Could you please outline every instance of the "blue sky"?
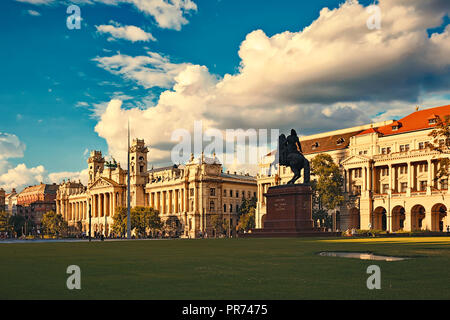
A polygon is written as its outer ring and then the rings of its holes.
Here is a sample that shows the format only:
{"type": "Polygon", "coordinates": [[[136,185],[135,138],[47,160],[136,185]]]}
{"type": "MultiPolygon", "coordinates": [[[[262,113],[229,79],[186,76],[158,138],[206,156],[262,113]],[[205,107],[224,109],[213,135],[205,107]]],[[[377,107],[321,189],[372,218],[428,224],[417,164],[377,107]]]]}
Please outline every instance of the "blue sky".
{"type": "MultiPolygon", "coordinates": [[[[101,113],[111,99],[118,98],[123,101],[121,108],[125,111],[137,106],[142,110],[157,106],[160,93],[173,88],[144,85],[127,72],[115,74],[95,60],[120,54],[132,57],[147,56],[149,51],[159,54],[175,65],[186,63],[196,66],[206,66],[209,75],[221,80],[226,74],[235,75],[241,73],[239,50],[248,35],[259,29],[269,38],[287,31],[297,33],[317,20],[323,7],[338,10],[343,1],[309,1],[287,0],[269,1],[245,0],[194,0],[197,10],[187,10],[181,15],[188,21],[178,30],[173,27],[162,27],[152,15],[135,5],[119,2],[116,6],[94,1],[75,1],[81,8],[82,26],[80,30],[66,28],[67,8],[70,1],[34,0],[7,0],[0,3],[2,77],[0,88],[0,132],[16,136],[25,147],[22,156],[3,157],[3,174],[23,162],[28,169],[43,165],[47,173],[67,171],[76,172],[86,168],[86,150],[99,149],[106,153],[114,149],[107,133],[94,129],[101,122],[93,110],[101,113]],[[111,39],[111,35],[97,31],[98,25],[136,26],[153,36],[157,41],[131,41],[124,39],[111,39]]],[[[354,92],[342,89],[343,94],[323,101],[314,97],[300,97],[298,102],[307,103],[305,110],[320,102],[327,115],[337,108],[346,112],[372,104],[373,108],[354,114],[354,122],[330,121],[331,125],[324,129],[334,129],[351,124],[356,124],[381,116],[389,117],[406,115],[409,111],[403,107],[430,100],[437,103],[449,101],[449,93],[438,85],[446,82],[439,73],[426,74],[421,78],[419,69],[411,81],[411,87],[417,88],[417,95],[411,95],[410,87],[402,87],[398,90],[407,94],[395,96],[363,92],[357,92],[354,100],[347,97],[354,92]],[[340,103],[349,104],[343,108],[340,103]]],[[[448,15],[444,12],[441,23],[423,27],[431,33],[443,33],[448,23],[448,15]]],[[[240,126],[240,121],[224,115],[223,127],[240,126]]],[[[306,133],[320,132],[325,127],[318,125],[306,127],[306,133]]],[[[364,8],[374,1],[358,1],[364,8]]],[[[435,0],[437,9],[442,11],[442,2],[435,0]]],[[[255,124],[264,127],[272,125],[262,121],[255,124]]],[[[300,86],[291,90],[302,91],[300,86]]],[[[284,122],[283,126],[287,127],[292,124],[284,122]]],[[[293,104],[289,97],[287,104],[293,104]]]]}
{"type": "MultiPolygon", "coordinates": [[[[70,30],[66,27],[67,5],[41,6],[13,1],[2,1],[0,15],[3,48],[0,52],[4,76],[0,89],[0,102],[2,113],[0,127],[2,131],[15,134],[26,144],[25,159],[28,166],[44,164],[49,171],[75,171],[85,168],[85,158],[83,154],[86,148],[107,150],[107,143],[94,132],[96,122],[88,109],[75,106],[78,102],[97,103],[109,100],[117,91],[137,99],[150,95],[149,91],[132,82],[121,79],[96,66],[92,59],[99,55],[120,51],[129,55],[145,54],[146,47],[169,56],[175,61],[206,65],[210,71],[216,74],[234,73],[239,64],[238,47],[248,32],[263,28],[269,35],[287,30],[298,31],[313,21],[323,6],[336,7],[340,1],[243,1],[228,0],[217,1],[205,0],[197,1],[198,11],[190,15],[188,24],[180,31],[158,28],[154,20],[125,3],[117,7],[100,4],[92,6],[80,5],[83,22],[80,30],[70,30]],[[125,25],[135,25],[150,31],[158,41],[131,43],[125,40],[107,41],[107,37],[96,32],[96,25],[108,24],[111,19],[125,25]],[[39,11],[40,16],[29,15],[28,10],[39,11]],[[118,85],[99,85],[104,82],[109,82],[118,85]]],[[[11,163],[20,164],[24,159],[13,159],[11,163]]],[[[154,87],[152,91],[157,96],[160,91],[154,87]]]]}

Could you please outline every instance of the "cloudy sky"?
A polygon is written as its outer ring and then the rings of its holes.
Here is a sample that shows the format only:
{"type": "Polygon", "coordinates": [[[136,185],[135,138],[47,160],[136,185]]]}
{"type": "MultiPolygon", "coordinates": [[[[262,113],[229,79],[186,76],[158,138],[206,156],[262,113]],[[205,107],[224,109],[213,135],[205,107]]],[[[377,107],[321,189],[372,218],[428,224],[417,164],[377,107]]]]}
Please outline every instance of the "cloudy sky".
{"type": "Polygon", "coordinates": [[[310,134],[388,119],[400,118],[414,111],[416,104],[424,108],[450,104],[450,0],[314,1],[284,0],[74,0],[5,0],[0,3],[2,82],[0,88],[0,186],[8,190],[42,182],[60,182],[62,178],[85,179],[88,153],[93,148],[123,161],[126,148],[126,119],[130,119],[133,136],[144,138],[150,147],[149,164],[168,164],[175,141],[171,141],[172,132],[181,128],[192,131],[194,120],[202,120],[204,129],[277,128],[284,130],[295,128],[302,134],[310,134]],[[81,29],[68,29],[66,19],[74,12],[66,13],[70,4],[77,4],[81,12],[81,29]],[[376,3],[380,14],[380,28],[373,28],[375,10],[367,8],[376,3]]]}

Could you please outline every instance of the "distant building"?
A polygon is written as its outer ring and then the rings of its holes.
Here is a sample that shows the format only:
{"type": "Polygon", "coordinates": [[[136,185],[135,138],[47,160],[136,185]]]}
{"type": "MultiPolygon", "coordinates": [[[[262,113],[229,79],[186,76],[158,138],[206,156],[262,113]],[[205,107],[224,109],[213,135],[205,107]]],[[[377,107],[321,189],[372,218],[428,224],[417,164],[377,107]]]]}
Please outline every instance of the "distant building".
{"type": "Polygon", "coordinates": [[[6,194],[5,201],[6,211],[13,215],[16,215],[17,213],[17,195],[16,189],[13,188],[11,192],[12,193],[6,194]]]}
{"type": "Polygon", "coordinates": [[[27,187],[21,192],[17,196],[17,214],[23,216],[27,219],[31,219],[37,226],[40,226],[43,215],[47,212],[56,210],[56,193],[58,189],[58,185],[54,184],[42,184],[27,187]]]}
{"type": "MultiPolygon", "coordinates": [[[[252,176],[223,173],[222,166],[215,157],[209,158],[202,156],[196,159],[192,156],[189,162],[185,165],[167,167],[147,170],[147,156],[148,150],[145,146],[144,140],[135,139],[130,149],[130,183],[131,207],[140,206],[152,207],[158,210],[163,221],[172,220],[180,236],[194,238],[206,234],[214,236],[211,220],[212,216],[223,213],[224,220],[229,222],[233,230],[237,222],[236,214],[239,206],[244,198],[256,196],[256,179],[252,176]]],[[[117,207],[126,207],[127,197],[127,171],[122,169],[119,163],[106,163],[100,151],[92,151],[88,161],[89,171],[89,181],[87,186],[74,182],[63,182],[59,187],[57,198],[57,210],[71,226],[81,225],[82,231],[89,233],[89,207],[91,214],[91,235],[95,232],[110,236],[113,217],[117,207]]]]}
{"type": "Polygon", "coordinates": [[[2,211],[6,211],[5,199],[6,195],[5,190],[1,188],[0,189],[0,212],[2,211]]]}
{"type": "Polygon", "coordinates": [[[146,185],[147,204],[161,212],[161,216],[165,220],[172,218],[179,222],[182,227],[182,236],[194,238],[201,234],[210,236],[215,236],[212,224],[212,216],[221,215],[231,231],[231,236],[235,235],[238,220],[237,215],[239,207],[244,199],[256,198],[257,185],[255,177],[248,175],[226,172],[222,172],[222,166],[214,154],[212,158],[205,157],[203,154],[198,158],[191,157],[190,161],[184,165],[149,170],[149,181],[146,185]]]}
{"type": "MultiPolygon", "coordinates": [[[[441,154],[428,148],[428,144],[433,143],[433,138],[428,135],[434,128],[438,120],[450,115],[450,105],[422,110],[419,110],[397,121],[393,120],[309,136],[299,138],[305,155],[310,160],[319,153],[329,153],[340,167],[345,178],[344,191],[346,205],[337,209],[336,228],[342,230],[352,228],[386,230],[391,232],[417,230],[443,231],[450,223],[447,212],[450,205],[450,191],[447,178],[437,179],[440,158],[449,156],[450,152],[446,154],[441,154]]],[[[278,167],[273,164],[275,156],[272,152],[260,161],[259,165],[258,184],[258,198],[256,222],[257,228],[262,226],[266,209],[265,197],[263,195],[271,185],[275,185],[275,176],[278,172],[278,167]]],[[[293,176],[290,168],[282,167],[280,173],[282,184],[293,176]]],[[[439,143],[445,144],[445,138],[442,137],[439,143]]]]}

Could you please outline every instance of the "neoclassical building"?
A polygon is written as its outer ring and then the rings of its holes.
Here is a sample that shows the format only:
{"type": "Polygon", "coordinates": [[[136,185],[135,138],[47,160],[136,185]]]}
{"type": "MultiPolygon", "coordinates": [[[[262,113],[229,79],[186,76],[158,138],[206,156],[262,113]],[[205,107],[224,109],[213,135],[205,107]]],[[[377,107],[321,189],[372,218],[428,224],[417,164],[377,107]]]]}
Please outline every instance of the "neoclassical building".
{"type": "MultiPolygon", "coordinates": [[[[446,211],[450,204],[450,194],[447,178],[438,180],[435,176],[439,169],[439,159],[450,155],[431,151],[428,145],[434,139],[428,135],[435,126],[438,119],[450,115],[450,105],[417,111],[399,120],[393,120],[319,134],[300,138],[305,156],[310,160],[319,153],[329,153],[340,167],[345,178],[344,192],[346,204],[337,210],[336,227],[341,230],[352,228],[398,231],[422,230],[443,231],[450,222],[446,211]]],[[[275,154],[269,154],[259,162],[258,184],[257,227],[261,227],[266,211],[264,194],[269,186],[275,185],[275,176],[278,172],[278,167],[272,164],[275,158],[275,154]]],[[[282,183],[289,180],[292,175],[289,168],[282,167],[280,174],[282,183]]],[[[443,138],[438,143],[445,143],[443,138]]]]}
{"type": "MultiPolygon", "coordinates": [[[[130,149],[130,183],[131,207],[142,206],[152,207],[158,210],[163,221],[171,219],[175,222],[181,236],[194,238],[202,235],[215,236],[211,222],[213,216],[221,214],[233,231],[237,223],[236,213],[243,198],[256,196],[256,179],[248,175],[243,175],[224,173],[221,165],[215,155],[211,158],[207,158],[203,154],[198,158],[191,157],[190,161],[184,165],[147,169],[147,155],[148,151],[143,140],[135,139],[130,149]]],[[[83,231],[87,233],[89,229],[89,204],[91,208],[91,231],[109,235],[113,221],[113,216],[117,207],[126,207],[127,177],[127,171],[122,169],[119,163],[106,163],[101,151],[92,151],[88,160],[89,172],[89,179],[87,187],[79,182],[64,181],[59,187],[56,200],[57,212],[63,215],[70,225],[81,227],[83,231]]]]}
{"type": "MultiPolygon", "coordinates": [[[[113,216],[117,207],[126,207],[127,177],[127,171],[122,169],[119,163],[106,163],[101,151],[92,151],[88,160],[88,185],[84,186],[81,182],[64,181],[59,187],[56,200],[57,213],[63,215],[64,219],[68,221],[69,225],[81,227],[84,232],[88,233],[89,227],[89,205],[91,209],[91,233],[98,232],[109,236],[111,226],[113,222],[113,216]]],[[[144,201],[145,195],[145,185],[148,179],[147,164],[147,156],[148,150],[143,140],[135,139],[130,148],[130,183],[131,207],[145,205],[144,201]]]]}
{"type": "Polygon", "coordinates": [[[215,236],[212,221],[213,216],[221,215],[226,222],[231,231],[231,235],[235,235],[235,228],[238,222],[237,213],[243,199],[255,197],[257,188],[255,177],[229,172],[224,173],[221,165],[215,155],[211,158],[207,158],[202,154],[199,158],[195,158],[191,155],[190,161],[184,165],[149,170],[149,182],[146,186],[146,204],[158,210],[164,220],[174,218],[182,223],[183,236],[194,238],[200,235],[215,236]]]}

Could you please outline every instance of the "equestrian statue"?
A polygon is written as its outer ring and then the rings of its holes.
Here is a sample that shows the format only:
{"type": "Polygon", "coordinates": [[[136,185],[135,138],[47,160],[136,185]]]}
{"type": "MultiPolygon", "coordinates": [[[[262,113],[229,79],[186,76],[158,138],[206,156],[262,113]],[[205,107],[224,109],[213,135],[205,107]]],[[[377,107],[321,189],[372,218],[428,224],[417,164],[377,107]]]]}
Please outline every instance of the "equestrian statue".
{"type": "Polygon", "coordinates": [[[279,137],[279,143],[278,147],[279,163],[280,166],[289,166],[294,174],[293,178],[286,184],[294,184],[301,176],[301,170],[304,169],[304,184],[310,184],[310,166],[309,162],[303,154],[300,142],[296,132],[294,129],[291,129],[291,134],[287,138],[283,133],[279,137]]]}

